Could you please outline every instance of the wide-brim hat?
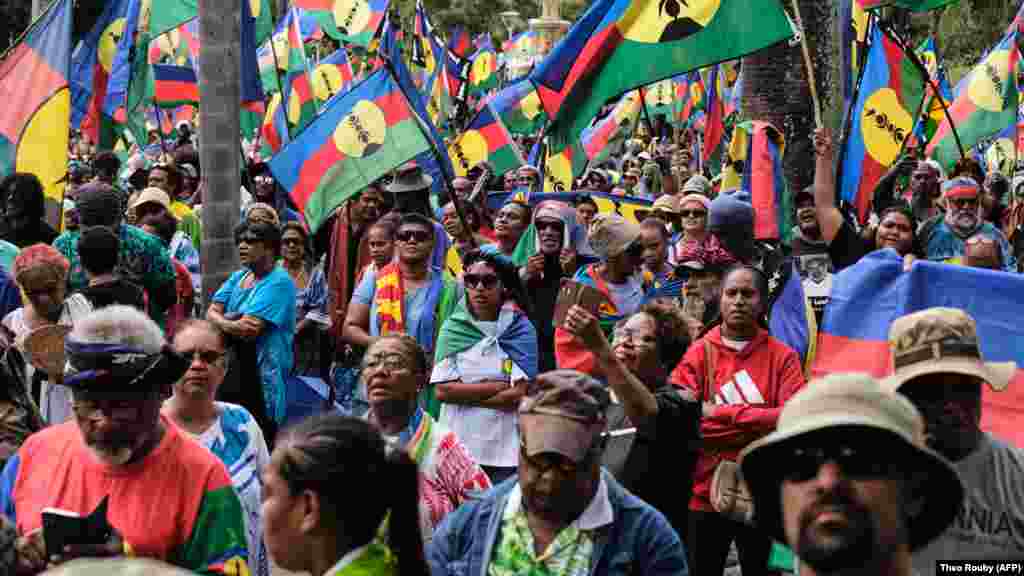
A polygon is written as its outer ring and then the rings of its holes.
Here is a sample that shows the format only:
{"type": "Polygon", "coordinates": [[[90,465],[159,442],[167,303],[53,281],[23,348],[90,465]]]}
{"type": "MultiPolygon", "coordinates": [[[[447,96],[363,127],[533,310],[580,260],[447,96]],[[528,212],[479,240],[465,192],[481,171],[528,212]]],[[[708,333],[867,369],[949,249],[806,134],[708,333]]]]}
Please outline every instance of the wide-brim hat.
{"type": "Polygon", "coordinates": [[[780,487],[787,469],[787,459],[795,445],[821,433],[847,430],[876,432],[888,440],[878,448],[891,453],[897,450],[904,469],[928,480],[915,485],[918,491],[915,495],[925,499],[918,511],[908,519],[909,543],[912,550],[922,547],[939,535],[955,518],[960,509],[965,488],[951,463],[925,445],[923,417],[905,397],[887,390],[871,377],[863,374],[835,374],[812,382],[791,398],[782,410],[775,431],[745,448],[740,455],[741,470],[753,497],[757,525],[779,541],[785,542],[780,487]]]}
{"type": "Polygon", "coordinates": [[[392,181],[386,188],[388,192],[395,193],[402,193],[425,190],[429,190],[433,183],[433,178],[424,172],[420,166],[407,164],[397,170],[392,181]]]}
{"type": "Polygon", "coordinates": [[[35,368],[48,374],[54,379],[58,380],[62,379],[65,363],[64,339],[71,330],[71,327],[63,325],[47,325],[32,330],[23,336],[22,345],[26,353],[27,359],[35,368]]]}
{"type": "Polygon", "coordinates": [[[979,378],[988,384],[993,391],[1000,392],[1006,389],[1019,368],[1015,362],[985,362],[981,352],[974,319],[961,309],[936,307],[897,318],[889,329],[889,346],[892,353],[894,370],[891,376],[883,380],[883,386],[892,391],[897,391],[905,384],[919,377],[932,374],[958,374],[979,378]]]}

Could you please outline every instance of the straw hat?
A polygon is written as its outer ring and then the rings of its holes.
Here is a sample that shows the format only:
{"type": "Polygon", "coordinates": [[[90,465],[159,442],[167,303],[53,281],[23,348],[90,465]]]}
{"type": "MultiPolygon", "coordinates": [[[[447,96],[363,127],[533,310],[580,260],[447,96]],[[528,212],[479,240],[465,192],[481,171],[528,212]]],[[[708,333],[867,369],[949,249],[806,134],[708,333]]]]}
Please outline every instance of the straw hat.
{"type": "Polygon", "coordinates": [[[898,318],[891,325],[889,333],[889,343],[894,365],[894,374],[882,382],[888,390],[896,391],[904,384],[913,379],[924,375],[950,373],[974,376],[986,382],[996,392],[1005,390],[1017,371],[1016,362],[984,362],[980,349],[975,320],[962,310],[951,308],[932,308],[898,318]]]}
{"type": "Polygon", "coordinates": [[[885,389],[869,376],[861,374],[835,374],[812,382],[791,398],[782,410],[775,431],[745,448],[740,455],[742,473],[754,497],[755,519],[758,525],[780,541],[785,541],[781,506],[780,488],[787,465],[786,459],[796,441],[804,441],[822,432],[850,428],[880,432],[892,439],[881,449],[892,455],[898,449],[904,468],[921,474],[927,481],[922,490],[925,501],[918,512],[908,519],[910,545],[912,550],[922,547],[941,533],[956,518],[964,493],[963,486],[954,468],[942,457],[926,447],[924,437],[924,422],[919,412],[906,398],[885,389]]]}
{"type": "Polygon", "coordinates": [[[24,335],[22,344],[28,360],[35,368],[44,372],[54,379],[60,379],[63,375],[65,364],[64,338],[71,330],[71,326],[59,325],[47,325],[35,329],[24,335]]]}

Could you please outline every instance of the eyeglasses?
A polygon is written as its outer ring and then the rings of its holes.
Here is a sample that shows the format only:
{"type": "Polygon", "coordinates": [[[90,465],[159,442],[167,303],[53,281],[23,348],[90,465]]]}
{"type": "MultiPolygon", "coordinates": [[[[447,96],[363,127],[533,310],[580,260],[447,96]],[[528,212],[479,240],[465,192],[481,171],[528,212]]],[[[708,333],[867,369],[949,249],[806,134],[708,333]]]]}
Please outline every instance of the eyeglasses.
{"type": "Polygon", "coordinates": [[[304,243],[301,239],[293,238],[287,238],[282,241],[283,245],[296,246],[300,246],[304,243]]]}
{"type": "Polygon", "coordinates": [[[628,328],[620,328],[613,331],[613,340],[614,344],[623,343],[628,340],[635,346],[647,346],[652,347],[657,345],[657,339],[655,335],[642,333],[628,328]]]}
{"type": "Polygon", "coordinates": [[[390,373],[409,369],[406,358],[399,354],[378,354],[380,355],[365,356],[362,363],[362,367],[363,371],[371,370],[375,370],[379,368],[384,368],[390,373]]]}
{"type": "Polygon", "coordinates": [[[793,449],[786,467],[785,478],[792,482],[805,482],[814,478],[826,462],[834,462],[847,477],[863,479],[884,477],[891,472],[894,459],[880,456],[877,450],[869,451],[857,446],[838,444],[826,446],[798,447],[793,449]]]}
{"type": "Polygon", "coordinates": [[[396,240],[405,243],[425,243],[433,237],[432,233],[420,230],[405,230],[403,231],[399,231],[395,236],[396,240]]]}
{"type": "Polygon", "coordinates": [[[464,274],[463,278],[464,284],[467,288],[476,289],[489,289],[495,286],[498,281],[498,277],[493,274],[483,274],[479,275],[475,274],[464,274]]]}
{"type": "Polygon", "coordinates": [[[549,229],[560,232],[563,228],[562,222],[552,221],[535,221],[535,229],[539,232],[549,229]]]}
{"type": "Polygon", "coordinates": [[[204,363],[204,364],[211,365],[218,362],[226,353],[212,350],[190,349],[178,351],[180,355],[186,358],[197,359],[204,363]]]}
{"type": "Polygon", "coordinates": [[[689,218],[702,219],[706,216],[707,212],[702,210],[683,210],[679,212],[682,218],[689,218]]]}
{"type": "Polygon", "coordinates": [[[111,420],[126,421],[134,421],[139,417],[140,409],[138,401],[113,400],[96,401],[90,400],[77,400],[72,402],[72,408],[78,417],[86,420],[95,421],[99,420],[104,416],[111,420]]]}

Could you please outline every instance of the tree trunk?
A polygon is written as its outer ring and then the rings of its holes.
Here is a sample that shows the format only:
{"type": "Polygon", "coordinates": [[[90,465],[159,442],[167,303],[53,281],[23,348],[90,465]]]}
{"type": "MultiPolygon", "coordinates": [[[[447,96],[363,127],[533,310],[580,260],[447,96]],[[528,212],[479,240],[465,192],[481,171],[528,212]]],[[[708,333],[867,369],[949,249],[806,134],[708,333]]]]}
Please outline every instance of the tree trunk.
{"type": "MultiPolygon", "coordinates": [[[[814,115],[806,71],[800,46],[785,42],[743,59],[743,115],[745,119],[768,121],[782,131],[786,138],[785,175],[792,194],[813,183],[814,156],[811,138],[814,128],[814,115]]],[[[836,40],[840,35],[835,25],[838,18],[837,3],[818,0],[799,0],[801,14],[811,53],[824,122],[835,130],[840,121],[841,112],[836,109],[840,104],[837,68],[838,54],[836,40]]],[[[785,1],[786,8],[792,15],[791,2],[785,1]]]]}
{"type": "Polygon", "coordinates": [[[207,307],[213,293],[238,266],[237,252],[232,232],[240,217],[240,17],[242,0],[202,0],[199,4],[201,46],[200,59],[200,156],[204,192],[201,211],[203,237],[201,258],[203,309],[207,307]]]}

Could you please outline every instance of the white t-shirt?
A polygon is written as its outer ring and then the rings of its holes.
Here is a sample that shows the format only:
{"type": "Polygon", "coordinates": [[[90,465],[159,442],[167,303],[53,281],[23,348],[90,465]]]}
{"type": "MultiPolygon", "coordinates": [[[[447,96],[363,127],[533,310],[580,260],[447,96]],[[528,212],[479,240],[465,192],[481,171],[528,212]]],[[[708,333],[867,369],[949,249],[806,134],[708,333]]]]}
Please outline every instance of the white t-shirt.
{"type": "MultiPolygon", "coordinates": [[[[41,382],[39,406],[42,417],[48,425],[56,425],[70,420],[72,416],[70,390],[63,385],[51,384],[47,379],[41,382]]],[[[1,321],[16,337],[16,346],[26,357],[26,377],[30,385],[35,371],[24,345],[24,338],[32,330],[25,321],[25,308],[19,308],[10,312],[1,321]]],[[[80,293],[74,293],[66,298],[58,324],[66,326],[73,326],[75,322],[84,317],[93,310],[91,303],[80,293]]]]}
{"type": "MultiPolygon", "coordinates": [[[[482,466],[513,467],[518,465],[519,443],[516,412],[506,412],[487,408],[448,404],[442,404],[439,421],[450,429],[460,439],[476,462],[482,466]]],[[[497,322],[475,322],[486,336],[468,350],[448,357],[434,366],[431,377],[431,384],[460,380],[465,383],[473,383],[488,380],[508,380],[510,388],[516,382],[526,378],[525,374],[498,345],[496,337],[497,322]]]]}
{"type": "Polygon", "coordinates": [[[644,298],[644,293],[642,281],[639,275],[633,275],[624,284],[607,283],[611,299],[615,306],[619,315],[624,317],[629,316],[638,311],[643,304],[644,298]]]}
{"type": "Polygon", "coordinates": [[[965,498],[961,511],[950,526],[935,540],[913,555],[913,568],[922,576],[936,573],[936,560],[996,560],[1007,561],[1024,559],[1024,451],[1009,445],[985,433],[978,448],[971,454],[954,465],[965,486],[965,498]]]}

